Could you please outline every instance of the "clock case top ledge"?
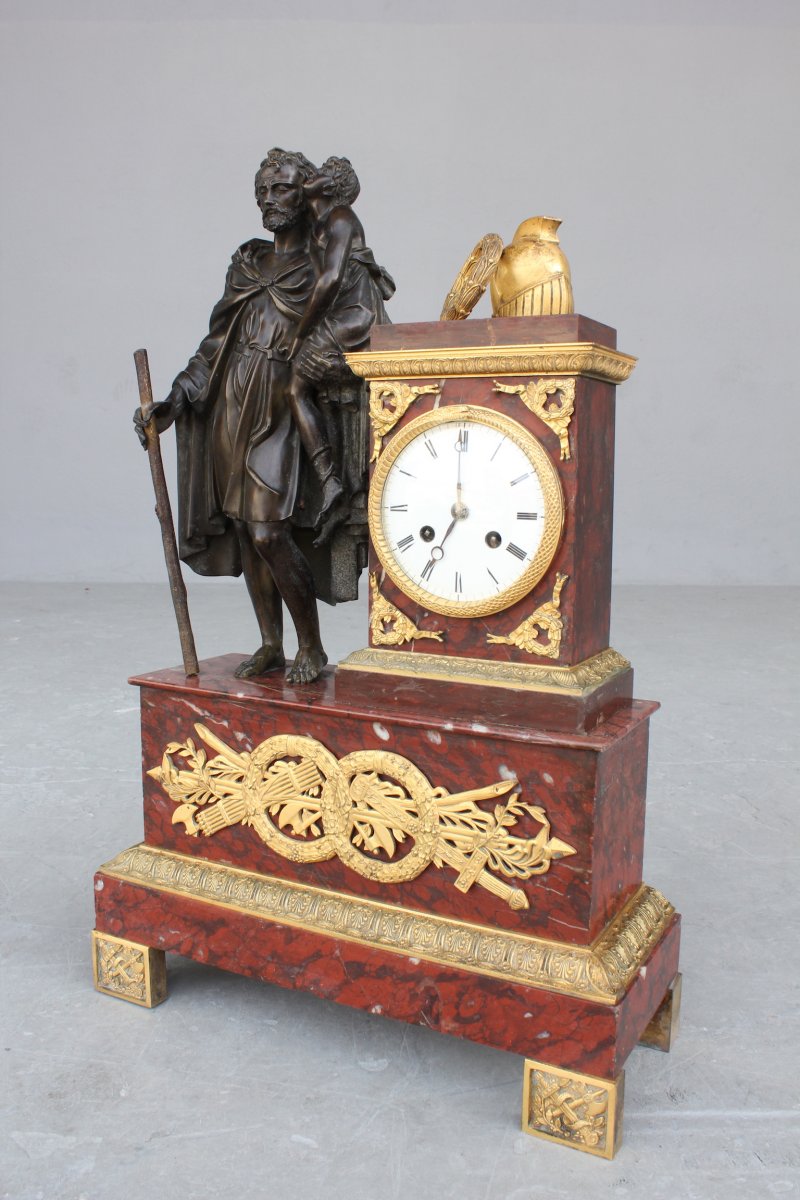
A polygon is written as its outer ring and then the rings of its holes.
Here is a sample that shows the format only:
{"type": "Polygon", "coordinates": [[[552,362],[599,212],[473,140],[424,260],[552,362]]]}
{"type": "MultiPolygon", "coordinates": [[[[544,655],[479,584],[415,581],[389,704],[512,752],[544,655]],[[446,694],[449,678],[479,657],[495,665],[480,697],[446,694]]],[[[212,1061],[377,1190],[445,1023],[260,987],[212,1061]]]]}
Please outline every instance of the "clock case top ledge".
{"type": "Polygon", "coordinates": [[[592,343],[613,350],[617,350],[617,333],[615,329],[579,313],[553,316],[496,318],[483,319],[471,318],[461,321],[418,322],[375,326],[371,332],[369,352],[440,349],[454,347],[496,347],[547,344],[592,343]]]}
{"type": "MultiPolygon", "coordinates": [[[[444,631],[441,642],[429,637],[379,651],[386,670],[412,663],[415,674],[437,673],[437,661],[453,677],[453,660],[530,666],[544,678],[547,668],[575,668],[609,650],[614,470],[615,383],[591,372],[607,350],[630,373],[635,360],[616,351],[616,330],[578,314],[562,316],[478,319],[380,326],[373,329],[369,349],[347,359],[365,378],[389,378],[381,368],[388,363],[399,368],[394,378],[414,384],[439,384],[440,394],[421,394],[384,439],[383,448],[414,419],[436,407],[464,404],[486,407],[514,418],[538,439],[558,472],[566,503],[562,539],[545,574],[526,596],[501,612],[481,619],[446,617],[427,610],[403,592],[384,571],[372,547],[369,567],[379,580],[381,593],[423,632],[444,631]],[[570,459],[561,461],[559,436],[525,406],[520,396],[494,392],[494,379],[501,376],[503,384],[524,384],[547,375],[575,380],[575,410],[569,425],[570,459]],[[508,636],[540,606],[552,601],[558,574],[567,577],[558,597],[563,627],[557,657],[538,656],[512,644],[487,642],[487,635],[508,636]],[[541,368],[525,373],[508,370],[516,357],[521,363],[529,349],[541,368]],[[449,363],[448,349],[457,352],[457,359],[449,363]],[[503,361],[506,347],[512,355],[511,363],[503,361]],[[555,362],[546,362],[550,346],[555,362]],[[435,375],[450,363],[451,371],[435,375]]],[[[632,695],[632,671],[623,669],[608,698],[614,706],[632,695]]],[[[577,728],[590,728],[592,703],[585,695],[580,701],[577,728]]],[[[375,649],[351,656],[353,669],[375,657],[375,649]]],[[[553,693],[552,673],[542,689],[553,693]]]]}

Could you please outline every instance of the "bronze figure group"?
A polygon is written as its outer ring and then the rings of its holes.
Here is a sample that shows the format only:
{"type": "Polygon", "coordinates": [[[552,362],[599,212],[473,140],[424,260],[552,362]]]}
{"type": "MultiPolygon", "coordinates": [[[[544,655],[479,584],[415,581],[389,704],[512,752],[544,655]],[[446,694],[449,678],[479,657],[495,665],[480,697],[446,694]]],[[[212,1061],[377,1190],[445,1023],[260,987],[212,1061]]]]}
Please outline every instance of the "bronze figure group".
{"type": "MultiPolygon", "coordinates": [[[[359,192],[359,182],[348,159],[330,157],[319,170],[301,154],[275,148],[263,159],[255,178],[256,201],[273,240],[253,239],[237,248],[228,270],[224,292],[211,315],[209,331],[164,400],[153,407],[159,432],[175,422],[178,453],[179,543],[181,559],[202,575],[244,574],[260,630],[260,645],[236,670],[240,677],[256,676],[284,667],[282,602],[286,604],[298,634],[298,652],[287,678],[291,683],[310,683],[328,661],[321,642],[316,598],[332,602],[356,598],[358,575],[365,562],[367,421],[364,387],[348,368],[343,354],[364,347],[373,324],[388,321],[383,302],[394,293],[394,283],[365,244],[363,229],[351,206],[359,192]]],[[[141,410],[133,418],[142,437],[141,410]]]]}

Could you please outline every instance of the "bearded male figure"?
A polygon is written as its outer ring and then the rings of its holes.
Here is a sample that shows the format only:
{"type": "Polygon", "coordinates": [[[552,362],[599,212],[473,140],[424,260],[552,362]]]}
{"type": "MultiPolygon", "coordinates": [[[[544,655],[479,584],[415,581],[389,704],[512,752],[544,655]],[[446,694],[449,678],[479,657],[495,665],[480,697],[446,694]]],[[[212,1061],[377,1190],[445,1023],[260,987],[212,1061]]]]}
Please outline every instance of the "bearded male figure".
{"type": "MultiPolygon", "coordinates": [[[[363,389],[344,363],[343,352],[364,346],[373,323],[387,321],[382,299],[390,291],[385,273],[376,266],[368,304],[361,304],[328,356],[327,378],[318,380],[319,394],[329,399],[326,419],[311,418],[303,428],[303,411],[291,402],[292,358],[303,351],[296,332],[320,271],[310,237],[310,214],[304,186],[319,173],[303,154],[272,149],[256,174],[255,191],[264,226],[274,234],[274,242],[254,238],[235,251],[227,276],[224,293],[211,315],[209,333],[154,414],[160,432],[176,421],[178,452],[179,542],[181,558],[200,574],[244,574],[261,635],[261,645],[235,672],[244,678],[284,668],[282,601],[286,603],[298,635],[298,653],[287,677],[294,684],[315,680],[327,661],[320,637],[316,595],[332,601],[354,597],[331,588],[332,527],[347,521],[355,496],[363,503],[366,460],[361,451],[364,405],[363,389]],[[350,461],[341,462],[343,438],[336,422],[350,420],[350,461]],[[324,535],[311,544],[308,534],[322,526],[324,535]],[[339,513],[329,512],[335,500],[339,513]]],[[[141,435],[141,412],[133,417],[141,435]]]]}

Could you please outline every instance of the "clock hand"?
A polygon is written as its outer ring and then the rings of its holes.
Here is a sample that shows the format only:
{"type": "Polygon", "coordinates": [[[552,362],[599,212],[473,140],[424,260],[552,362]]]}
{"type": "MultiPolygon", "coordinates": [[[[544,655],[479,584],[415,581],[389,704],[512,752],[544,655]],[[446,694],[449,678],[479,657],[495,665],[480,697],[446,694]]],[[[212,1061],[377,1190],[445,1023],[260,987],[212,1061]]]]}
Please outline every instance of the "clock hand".
{"type": "Polygon", "coordinates": [[[443,537],[439,545],[432,547],[430,553],[431,557],[422,572],[422,579],[429,579],[437,562],[443,558],[444,553],[443,546],[459,519],[459,514],[454,516],[443,537]]]}
{"type": "Polygon", "coordinates": [[[463,501],[463,486],[461,480],[462,458],[463,453],[466,447],[465,441],[462,441],[462,434],[459,434],[459,438],[456,444],[457,460],[456,500],[451,509],[451,514],[457,519],[465,519],[469,514],[469,510],[463,501]]]}
{"type": "Polygon", "coordinates": [[[444,544],[454,528],[459,518],[459,514],[456,514],[448,527],[446,532],[442,539],[441,543],[437,547],[433,547],[431,551],[432,556],[434,550],[438,550],[442,551],[444,544]]]}
{"type": "Polygon", "coordinates": [[[459,435],[459,440],[457,444],[457,494],[454,515],[458,515],[458,510],[463,507],[462,500],[461,465],[462,460],[461,439],[461,435],[459,435]]]}

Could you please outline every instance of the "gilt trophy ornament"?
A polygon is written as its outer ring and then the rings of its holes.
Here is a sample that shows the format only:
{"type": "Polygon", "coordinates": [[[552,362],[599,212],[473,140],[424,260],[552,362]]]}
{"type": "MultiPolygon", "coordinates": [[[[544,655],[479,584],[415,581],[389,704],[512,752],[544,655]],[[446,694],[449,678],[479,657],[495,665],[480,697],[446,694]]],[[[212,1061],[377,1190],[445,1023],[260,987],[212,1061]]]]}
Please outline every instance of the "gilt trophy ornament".
{"type": "Polygon", "coordinates": [[[439,320],[462,320],[469,316],[488,285],[490,289],[493,315],[497,317],[573,314],[574,308],[570,268],[559,242],[557,231],[562,221],[557,218],[540,216],[527,219],[520,224],[511,242],[505,246],[498,234],[486,234],[476,245],[459,272],[444,302],[439,320]]]}

